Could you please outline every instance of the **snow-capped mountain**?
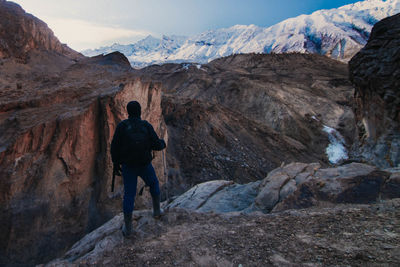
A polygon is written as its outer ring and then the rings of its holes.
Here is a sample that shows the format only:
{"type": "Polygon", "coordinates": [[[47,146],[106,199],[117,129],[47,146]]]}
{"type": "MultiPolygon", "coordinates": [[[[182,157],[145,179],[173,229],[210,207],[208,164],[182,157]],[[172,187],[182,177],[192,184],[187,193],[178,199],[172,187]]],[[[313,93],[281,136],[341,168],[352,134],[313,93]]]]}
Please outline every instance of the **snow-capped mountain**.
{"type": "Polygon", "coordinates": [[[366,0],[334,9],[317,11],[309,15],[301,15],[297,17],[288,19],[270,27],[264,28],[253,25],[238,25],[228,28],[209,31],[191,37],[175,36],[164,36],[160,39],[150,36],[132,45],[123,45],[115,44],[109,47],[83,51],[84,55],[90,56],[118,51],[124,53],[134,67],[143,67],[147,65],[171,62],[190,62],[205,63],[217,58],[237,53],[286,53],[291,52],[316,53],[328,56],[332,58],[346,62],[365,45],[374,24],[385,17],[400,13],[400,0],[366,0]]]}

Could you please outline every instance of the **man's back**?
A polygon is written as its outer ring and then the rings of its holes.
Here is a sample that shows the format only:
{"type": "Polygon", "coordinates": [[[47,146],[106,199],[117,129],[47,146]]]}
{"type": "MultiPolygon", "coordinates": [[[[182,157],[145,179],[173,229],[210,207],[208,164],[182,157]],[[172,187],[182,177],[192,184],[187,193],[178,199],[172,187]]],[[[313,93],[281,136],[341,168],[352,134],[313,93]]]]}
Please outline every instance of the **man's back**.
{"type": "Polygon", "coordinates": [[[146,121],[136,117],[132,117],[119,123],[115,132],[111,147],[111,154],[114,162],[124,163],[132,165],[143,166],[149,164],[152,158],[151,150],[161,150],[166,147],[165,142],[161,139],[159,139],[151,124],[146,121]]]}

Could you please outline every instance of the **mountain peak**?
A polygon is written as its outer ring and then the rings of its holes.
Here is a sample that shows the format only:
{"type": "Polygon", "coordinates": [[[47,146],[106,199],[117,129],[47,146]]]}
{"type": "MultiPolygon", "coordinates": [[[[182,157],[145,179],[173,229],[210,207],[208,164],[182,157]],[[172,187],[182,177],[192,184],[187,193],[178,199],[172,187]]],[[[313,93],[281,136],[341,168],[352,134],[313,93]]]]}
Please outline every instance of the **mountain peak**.
{"type": "MultiPolygon", "coordinates": [[[[188,62],[206,63],[217,58],[239,53],[290,53],[294,52],[307,53],[315,53],[327,56],[334,59],[346,62],[353,56],[366,44],[373,26],[377,21],[400,12],[400,0],[366,0],[337,8],[326,10],[319,10],[309,15],[302,15],[288,19],[272,26],[265,28],[254,25],[235,25],[231,27],[208,31],[188,37],[162,36],[162,40],[155,38],[147,38],[134,44],[138,49],[120,51],[126,55],[134,67],[142,67],[152,64],[159,64],[171,62],[179,63],[188,62]]],[[[103,51],[111,52],[109,48],[105,48],[103,51]]]]}

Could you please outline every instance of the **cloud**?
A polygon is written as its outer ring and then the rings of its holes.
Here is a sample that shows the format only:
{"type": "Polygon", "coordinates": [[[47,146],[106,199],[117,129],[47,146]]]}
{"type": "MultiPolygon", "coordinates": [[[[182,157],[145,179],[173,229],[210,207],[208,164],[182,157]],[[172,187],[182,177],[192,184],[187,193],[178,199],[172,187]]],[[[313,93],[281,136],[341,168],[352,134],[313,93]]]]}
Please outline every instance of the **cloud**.
{"type": "Polygon", "coordinates": [[[83,20],[59,18],[45,17],[43,19],[53,31],[62,43],[65,43],[72,48],[78,51],[90,48],[97,48],[101,46],[111,45],[116,42],[123,44],[132,43],[144,38],[152,33],[148,31],[140,30],[135,30],[119,27],[99,25],[83,20]]]}

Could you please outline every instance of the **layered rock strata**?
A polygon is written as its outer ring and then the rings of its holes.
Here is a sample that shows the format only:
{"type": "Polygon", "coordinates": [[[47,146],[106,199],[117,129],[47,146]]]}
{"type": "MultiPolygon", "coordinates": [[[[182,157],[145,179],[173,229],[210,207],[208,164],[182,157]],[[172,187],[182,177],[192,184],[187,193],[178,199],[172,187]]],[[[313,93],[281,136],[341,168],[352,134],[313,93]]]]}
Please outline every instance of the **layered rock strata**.
{"type": "Polygon", "coordinates": [[[332,206],[342,203],[348,203],[369,204],[381,200],[396,198],[400,198],[400,173],[393,173],[382,171],[373,166],[357,163],[353,163],[334,168],[321,168],[320,163],[292,163],[271,171],[265,179],[247,184],[237,184],[230,181],[220,180],[211,181],[197,185],[168,204],[166,208],[181,208],[201,212],[211,212],[222,213],[239,211],[245,213],[260,211],[264,213],[275,212],[291,209],[309,208],[314,206],[323,207],[332,206]]]}
{"type": "Polygon", "coordinates": [[[22,60],[27,60],[28,54],[31,51],[36,49],[56,52],[74,59],[83,58],[83,56],[70,48],[66,45],[61,43],[54,35],[52,31],[47,27],[46,23],[31,15],[26,13],[20,6],[12,2],[6,1],[0,1],[0,58],[13,57],[22,60]]]}
{"type": "MultiPolygon", "coordinates": [[[[143,106],[143,118],[151,122],[160,137],[168,138],[161,113],[161,85],[136,76],[125,56],[118,53],[88,59],[59,42],[45,23],[26,13],[17,4],[1,0],[0,5],[0,228],[0,264],[33,264],[55,256],[86,233],[97,227],[121,210],[121,179],[117,177],[116,191],[111,195],[110,190],[112,167],[109,152],[109,146],[117,123],[127,117],[125,109],[127,102],[136,98],[143,106]]],[[[165,180],[161,154],[157,154],[154,162],[162,184],[165,180]]],[[[146,193],[137,199],[137,207],[146,207],[150,198],[146,193]]]]}
{"type": "Polygon", "coordinates": [[[369,40],[366,46],[349,62],[350,78],[356,88],[355,95],[356,102],[355,111],[357,120],[358,132],[358,152],[360,157],[379,166],[386,168],[399,167],[400,163],[400,76],[400,14],[385,19],[376,24],[373,29],[369,40]]]}
{"type": "Polygon", "coordinates": [[[330,142],[327,134],[323,131],[324,125],[337,129],[344,137],[345,146],[350,147],[354,136],[355,126],[352,105],[353,88],[348,80],[347,65],[321,56],[296,54],[276,55],[242,54],[219,59],[203,65],[187,64],[176,64],[154,65],[139,71],[154,80],[162,82],[164,89],[163,110],[172,144],[168,147],[169,157],[171,191],[175,191],[175,195],[182,193],[197,183],[217,179],[232,180],[242,183],[263,179],[269,171],[281,165],[282,162],[319,162],[324,165],[329,165],[326,149],[330,142]]]}
{"type": "MultiPolygon", "coordinates": [[[[75,64],[70,65],[60,73],[33,73],[24,69],[30,65],[21,65],[7,61],[0,69],[3,74],[8,65],[12,65],[16,69],[22,89],[3,80],[2,85],[8,87],[9,94],[3,94],[0,99],[0,166],[1,240],[2,262],[27,263],[45,259],[61,251],[88,231],[93,229],[120,211],[121,199],[121,179],[117,177],[116,193],[110,194],[112,167],[109,152],[109,145],[117,123],[127,117],[125,109],[127,102],[136,98],[143,107],[143,118],[151,122],[161,137],[167,138],[161,114],[161,89],[158,85],[131,75],[124,65],[120,66],[118,61],[112,66],[109,59],[105,57],[106,64],[100,64],[99,57],[95,60],[82,60],[75,64]]],[[[163,167],[161,155],[157,154],[154,161],[161,183],[163,183],[163,167]]],[[[137,207],[147,205],[147,196],[137,198],[137,207]]]]}
{"type": "MultiPolygon", "coordinates": [[[[0,264],[33,264],[57,255],[87,232],[97,227],[121,210],[121,180],[117,177],[116,193],[110,194],[112,166],[109,153],[109,145],[117,123],[127,117],[125,106],[132,99],[138,100],[143,106],[143,118],[151,122],[161,137],[167,137],[161,114],[161,90],[159,85],[135,76],[126,58],[120,52],[93,58],[86,58],[59,42],[44,22],[27,13],[18,5],[7,1],[0,1],[0,228],[0,264]]],[[[154,162],[162,183],[163,166],[161,156],[157,154],[154,162]]],[[[147,205],[148,197],[138,197],[138,207],[147,205]]]]}

